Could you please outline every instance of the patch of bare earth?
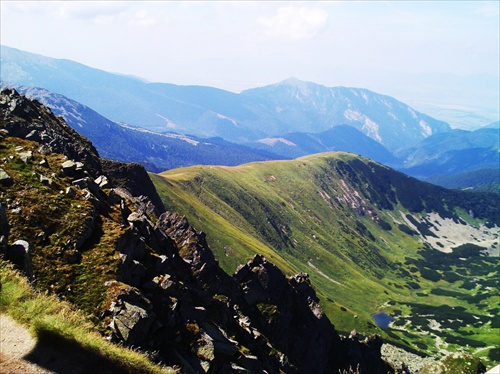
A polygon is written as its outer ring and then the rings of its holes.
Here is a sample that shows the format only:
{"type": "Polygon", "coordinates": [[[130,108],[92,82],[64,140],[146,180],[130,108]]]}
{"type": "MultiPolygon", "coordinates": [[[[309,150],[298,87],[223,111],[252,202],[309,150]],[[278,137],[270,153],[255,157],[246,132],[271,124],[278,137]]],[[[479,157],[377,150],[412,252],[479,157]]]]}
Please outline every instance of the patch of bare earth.
{"type": "Polygon", "coordinates": [[[36,340],[30,334],[26,328],[16,322],[9,316],[4,314],[0,314],[0,373],[10,374],[19,373],[54,373],[25,359],[36,346],[36,340]]]}

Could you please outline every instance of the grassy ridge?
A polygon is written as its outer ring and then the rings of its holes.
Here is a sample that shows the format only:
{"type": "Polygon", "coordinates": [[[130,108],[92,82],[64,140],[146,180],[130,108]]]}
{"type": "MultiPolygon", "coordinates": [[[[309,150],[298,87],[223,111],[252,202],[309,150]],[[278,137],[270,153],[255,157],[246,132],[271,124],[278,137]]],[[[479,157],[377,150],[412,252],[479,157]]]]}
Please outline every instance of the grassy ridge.
{"type": "MultiPolygon", "coordinates": [[[[441,276],[445,270],[437,269],[441,279],[429,278],[429,260],[422,259],[423,245],[416,235],[409,234],[404,228],[403,216],[409,214],[418,217],[426,211],[437,211],[444,216],[455,217],[463,196],[428,184],[422,183],[362,158],[346,153],[311,155],[292,161],[254,163],[232,168],[203,166],[172,170],[152,177],[167,208],[185,214],[193,225],[207,233],[207,239],[223,268],[230,273],[255,253],[262,253],[289,274],[301,271],[309,274],[322,300],[322,305],[329,317],[338,329],[346,331],[354,328],[364,333],[378,333],[387,338],[428,353],[437,353],[441,348],[436,344],[434,336],[424,337],[428,327],[405,326],[405,331],[378,329],[371,320],[371,314],[383,310],[397,316],[413,315],[423,305],[467,305],[473,313],[480,315],[488,314],[480,306],[445,294],[432,294],[436,288],[457,289],[457,283],[441,276]]],[[[476,325],[468,338],[472,340],[483,339],[494,344],[493,332],[476,325]]],[[[495,221],[494,212],[481,205],[481,201],[489,201],[489,195],[476,198],[474,209],[482,212],[491,221],[495,221]]],[[[460,338],[463,334],[459,330],[447,333],[456,344],[447,345],[446,350],[452,351],[464,345],[460,338]]],[[[482,301],[492,309],[498,304],[497,293],[491,291],[491,296],[482,301]]],[[[471,296],[475,291],[461,288],[460,292],[465,296],[471,296]]],[[[486,360],[495,360],[487,356],[489,349],[485,349],[486,360]]],[[[487,274],[480,279],[488,280],[487,274]]]]}

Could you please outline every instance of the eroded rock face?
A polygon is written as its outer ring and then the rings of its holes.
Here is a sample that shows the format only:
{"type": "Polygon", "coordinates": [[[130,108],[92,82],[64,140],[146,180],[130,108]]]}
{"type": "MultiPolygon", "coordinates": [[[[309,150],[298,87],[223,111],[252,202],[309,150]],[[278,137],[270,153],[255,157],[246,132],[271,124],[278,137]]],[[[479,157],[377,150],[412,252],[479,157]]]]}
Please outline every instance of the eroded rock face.
{"type": "Polygon", "coordinates": [[[260,314],[259,322],[263,327],[261,331],[273,341],[281,349],[288,354],[301,371],[308,370],[312,372],[324,372],[329,368],[336,366],[332,361],[336,351],[340,354],[340,337],[319,306],[317,297],[306,274],[301,274],[288,278],[274,265],[268,262],[264,257],[256,255],[253,259],[236,271],[235,278],[243,289],[245,302],[256,309],[256,313],[260,314]]]}
{"type": "Polygon", "coordinates": [[[112,180],[114,187],[125,189],[140,202],[141,198],[143,202],[143,210],[149,213],[158,216],[166,210],[156,190],[145,169],[142,165],[135,163],[125,163],[109,160],[102,159],[101,163],[103,170],[103,175],[107,176],[108,180],[112,180]]]}

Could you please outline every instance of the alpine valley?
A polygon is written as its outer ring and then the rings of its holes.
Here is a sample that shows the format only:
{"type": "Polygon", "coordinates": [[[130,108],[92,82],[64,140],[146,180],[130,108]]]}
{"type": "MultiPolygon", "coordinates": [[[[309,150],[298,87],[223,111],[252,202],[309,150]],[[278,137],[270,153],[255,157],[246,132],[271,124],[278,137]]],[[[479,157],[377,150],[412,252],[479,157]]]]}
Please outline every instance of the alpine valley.
{"type": "MultiPolygon", "coordinates": [[[[499,212],[499,122],[472,131],[455,129],[390,97],[360,88],[327,87],[294,79],[237,93],[207,87],[151,83],[135,78],[104,72],[67,60],[57,60],[1,46],[0,138],[0,311],[31,327],[41,345],[55,347],[62,357],[78,354],[82,372],[101,366],[105,372],[250,373],[480,373],[500,363],[499,212]],[[425,178],[455,189],[449,189],[425,182],[425,178]]],[[[58,372],[57,359],[36,362],[46,370],[58,372]]]]}

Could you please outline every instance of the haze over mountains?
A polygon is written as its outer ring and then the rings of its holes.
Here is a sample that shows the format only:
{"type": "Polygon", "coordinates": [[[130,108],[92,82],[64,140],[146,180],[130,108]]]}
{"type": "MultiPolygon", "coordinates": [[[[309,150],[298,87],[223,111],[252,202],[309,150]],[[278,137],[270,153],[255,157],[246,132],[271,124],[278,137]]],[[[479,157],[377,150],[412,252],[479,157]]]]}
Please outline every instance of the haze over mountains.
{"type": "Polygon", "coordinates": [[[420,113],[396,99],[360,88],[328,87],[292,78],[276,84],[244,91],[238,94],[210,87],[192,86],[179,86],[162,83],[148,83],[140,79],[109,73],[66,60],[58,60],[2,46],[1,75],[2,85],[25,85],[17,89],[41,100],[92,140],[104,156],[122,160],[142,162],[151,172],[200,163],[234,165],[245,162],[272,159],[293,158],[313,153],[339,150],[357,153],[423,179],[439,174],[447,176],[487,169],[494,175],[499,165],[498,125],[473,131],[453,130],[449,124],[420,113]],[[46,90],[33,90],[28,87],[40,87],[46,90]],[[150,131],[138,131],[137,126],[150,131]]]}
{"type": "Polygon", "coordinates": [[[329,88],[317,84],[302,82],[293,78],[277,84],[236,94],[214,88],[197,86],[179,86],[161,83],[146,83],[139,80],[97,70],[70,61],[51,59],[2,46],[2,80],[12,83],[45,88],[68,97],[90,107],[113,121],[122,122],[156,131],[172,131],[199,136],[221,136],[231,141],[257,140],[261,138],[295,131],[308,132],[320,132],[337,125],[348,123],[391,149],[413,144],[417,141],[438,132],[450,131],[449,125],[426,116],[391,98],[360,89],[339,87],[329,88]],[[370,106],[370,113],[365,109],[370,106]],[[402,130],[401,123],[406,124],[402,130]]]}

